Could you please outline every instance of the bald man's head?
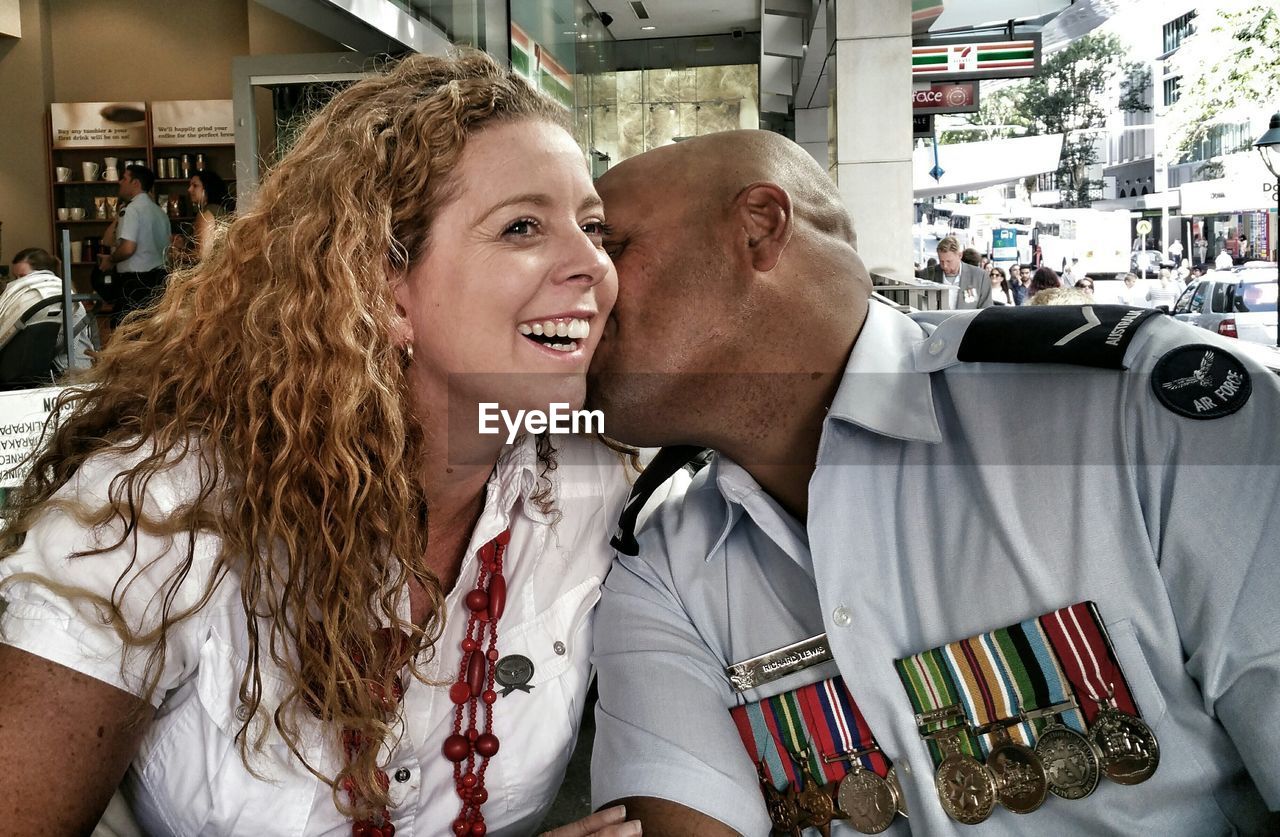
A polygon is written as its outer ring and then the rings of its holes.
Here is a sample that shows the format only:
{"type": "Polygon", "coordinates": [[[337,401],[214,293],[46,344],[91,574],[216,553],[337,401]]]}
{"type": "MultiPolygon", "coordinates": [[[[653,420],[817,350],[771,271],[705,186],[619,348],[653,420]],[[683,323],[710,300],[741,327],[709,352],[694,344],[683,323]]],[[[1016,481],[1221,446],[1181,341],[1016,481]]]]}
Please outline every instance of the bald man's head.
{"type": "Polygon", "coordinates": [[[806,225],[815,233],[835,238],[856,248],[856,234],[834,183],[817,162],[797,144],[775,133],[761,130],[738,130],[696,137],[650,151],[622,162],[601,177],[600,186],[633,197],[643,184],[677,184],[681,190],[679,209],[712,215],[725,210],[742,189],[753,183],[772,182],[783,188],[790,196],[795,220],[806,225]]]}
{"type": "Polygon", "coordinates": [[[856,253],[853,227],[830,178],[802,148],[784,137],[765,131],[732,131],[694,138],[627,159],[597,181],[610,229],[604,243],[619,272],[619,296],[592,364],[591,401],[607,411],[611,435],[640,444],[650,443],[644,432],[628,433],[625,425],[696,404],[727,376],[796,371],[806,363],[805,340],[824,332],[834,316],[846,322],[865,304],[871,282],[856,253]]]}

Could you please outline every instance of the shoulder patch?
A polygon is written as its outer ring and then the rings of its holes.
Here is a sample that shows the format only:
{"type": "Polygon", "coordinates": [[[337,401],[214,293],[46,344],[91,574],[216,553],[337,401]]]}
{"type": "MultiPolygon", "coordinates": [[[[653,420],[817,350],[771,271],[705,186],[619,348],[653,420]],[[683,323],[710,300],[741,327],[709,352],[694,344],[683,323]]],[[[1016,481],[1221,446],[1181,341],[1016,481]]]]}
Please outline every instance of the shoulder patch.
{"type": "Polygon", "coordinates": [[[1187,418],[1203,420],[1220,418],[1234,413],[1243,407],[1250,397],[1252,389],[1251,378],[1246,368],[1229,352],[1220,347],[1203,344],[1192,344],[1173,349],[1165,354],[1157,361],[1152,374],[1152,388],[1158,400],[1171,411],[1187,418]]]}
{"type": "Polygon", "coordinates": [[[1033,363],[1058,363],[1105,368],[1122,369],[1125,352],[1142,323],[1152,316],[1162,316],[1157,310],[1115,305],[1000,307],[986,308],[969,322],[956,357],[962,362],[1033,363]]]}

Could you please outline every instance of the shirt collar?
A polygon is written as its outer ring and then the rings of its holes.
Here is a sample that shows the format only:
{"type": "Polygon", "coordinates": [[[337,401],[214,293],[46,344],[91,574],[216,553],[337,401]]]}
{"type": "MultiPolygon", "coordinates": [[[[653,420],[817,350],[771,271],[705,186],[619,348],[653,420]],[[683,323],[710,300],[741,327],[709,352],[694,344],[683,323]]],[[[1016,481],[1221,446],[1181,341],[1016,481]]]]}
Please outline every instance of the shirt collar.
{"type": "Polygon", "coordinates": [[[536,503],[530,501],[538,483],[540,467],[537,451],[537,438],[525,433],[514,443],[505,447],[498,460],[486,486],[485,517],[491,512],[509,525],[513,507],[519,499],[523,514],[532,521],[540,523],[551,523],[552,516],[539,509],[536,503]]]}
{"type": "Polygon", "coordinates": [[[739,521],[746,515],[751,517],[761,532],[768,537],[790,558],[812,574],[812,565],[803,527],[792,518],[767,494],[744,468],[726,457],[717,455],[708,467],[708,488],[718,491],[725,504],[725,516],[718,537],[712,542],[703,560],[710,561],[725,543],[739,521]]]}
{"type": "Polygon", "coordinates": [[[891,306],[873,299],[869,302],[866,319],[845,367],[844,376],[828,414],[828,420],[841,420],[892,438],[937,443],[942,441],[933,401],[930,375],[915,366],[914,349],[929,336],[920,326],[891,306]]]}

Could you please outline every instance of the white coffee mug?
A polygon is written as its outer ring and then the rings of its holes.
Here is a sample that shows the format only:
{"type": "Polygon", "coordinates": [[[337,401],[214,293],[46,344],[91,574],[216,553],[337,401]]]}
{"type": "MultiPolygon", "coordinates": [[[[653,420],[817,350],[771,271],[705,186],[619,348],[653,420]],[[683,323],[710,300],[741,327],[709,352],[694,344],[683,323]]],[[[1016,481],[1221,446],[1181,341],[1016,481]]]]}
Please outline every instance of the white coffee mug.
{"type": "Polygon", "coordinates": [[[58,207],[57,210],[57,214],[58,220],[63,221],[68,220],[69,216],[69,208],[65,207],[58,207]]]}
{"type": "Polygon", "coordinates": [[[119,181],[119,176],[117,168],[113,166],[109,166],[104,170],[103,177],[104,181],[119,181]]]}
{"type": "Polygon", "coordinates": [[[83,247],[83,242],[79,240],[70,241],[72,257],[71,258],[74,263],[78,263],[82,261],[83,247]]]}
{"type": "Polygon", "coordinates": [[[100,169],[99,164],[92,162],[84,162],[82,165],[83,180],[88,181],[93,181],[97,179],[100,169]]]}
{"type": "Polygon", "coordinates": [[[67,182],[71,179],[72,171],[70,167],[58,166],[55,170],[57,182],[67,182]]]}
{"type": "Polygon", "coordinates": [[[106,169],[118,168],[118,157],[105,157],[104,160],[106,169]]]}
{"type": "Polygon", "coordinates": [[[70,210],[70,220],[78,221],[84,219],[85,211],[84,207],[72,207],[70,210]]]}

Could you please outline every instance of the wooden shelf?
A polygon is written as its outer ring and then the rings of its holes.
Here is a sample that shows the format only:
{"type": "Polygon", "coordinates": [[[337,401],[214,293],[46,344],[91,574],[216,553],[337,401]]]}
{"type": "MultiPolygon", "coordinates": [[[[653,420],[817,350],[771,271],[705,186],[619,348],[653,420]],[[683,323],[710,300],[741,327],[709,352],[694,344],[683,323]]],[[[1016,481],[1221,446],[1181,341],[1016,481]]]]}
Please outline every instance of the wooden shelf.
{"type": "Polygon", "coordinates": [[[54,180],[53,186],[109,186],[118,187],[119,181],[100,180],[88,181],[81,180],[63,181],[58,181],[54,180]]]}
{"type": "Polygon", "coordinates": [[[84,224],[89,224],[93,223],[102,224],[110,223],[114,219],[110,218],[101,219],[97,218],[87,218],[76,220],[69,219],[63,220],[54,218],[54,224],[59,225],[84,224]]]}
{"type": "Polygon", "coordinates": [[[144,145],[142,146],[100,146],[82,147],[78,146],[74,147],[61,148],[55,147],[50,149],[54,153],[80,153],[97,154],[102,151],[140,151],[147,152],[148,146],[144,145]]]}

